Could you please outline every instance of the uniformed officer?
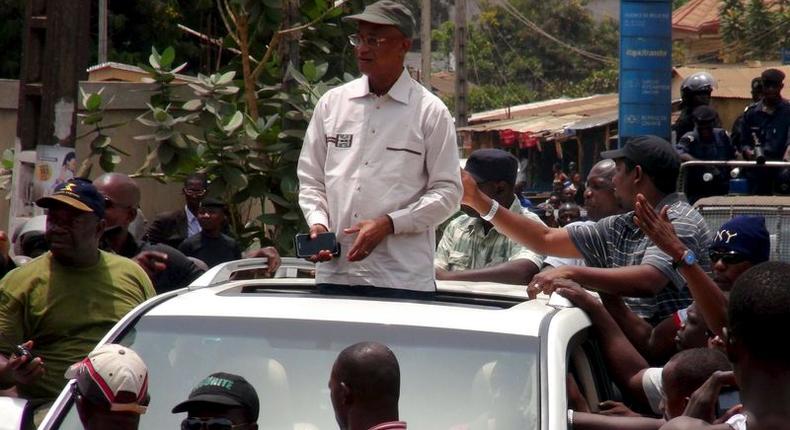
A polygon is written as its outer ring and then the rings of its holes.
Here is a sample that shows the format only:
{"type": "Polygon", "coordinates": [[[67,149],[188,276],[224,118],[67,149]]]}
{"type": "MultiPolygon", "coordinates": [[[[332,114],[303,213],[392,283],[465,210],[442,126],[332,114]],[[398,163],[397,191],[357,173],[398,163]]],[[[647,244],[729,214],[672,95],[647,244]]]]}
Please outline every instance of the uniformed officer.
{"type": "MultiPolygon", "coordinates": [[[[761,75],[761,79],[763,86],[763,99],[749,108],[745,113],[741,133],[742,146],[741,150],[745,159],[755,159],[755,147],[759,145],[762,149],[766,161],[790,161],[790,154],[788,154],[788,145],[790,141],[790,103],[781,96],[785,74],[780,70],[771,68],[764,71],[761,75]]],[[[752,191],[756,194],[771,194],[776,172],[768,169],[764,169],[753,176],[752,191]]]]}
{"type": "MultiPolygon", "coordinates": [[[[714,126],[718,117],[716,111],[705,105],[697,107],[692,114],[694,129],[681,137],[676,147],[681,161],[702,160],[712,160],[723,161],[735,159],[735,151],[725,130],[714,126]]],[[[728,182],[727,171],[722,165],[713,167],[696,167],[689,170],[686,183],[686,192],[690,204],[702,197],[726,194],[728,190],[728,182]]]]}

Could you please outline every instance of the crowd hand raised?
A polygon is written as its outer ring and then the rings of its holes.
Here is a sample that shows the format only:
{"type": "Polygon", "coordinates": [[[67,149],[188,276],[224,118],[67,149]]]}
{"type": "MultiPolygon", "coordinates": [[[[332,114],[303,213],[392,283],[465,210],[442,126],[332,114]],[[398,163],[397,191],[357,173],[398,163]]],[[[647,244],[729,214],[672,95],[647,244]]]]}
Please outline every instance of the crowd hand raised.
{"type": "Polygon", "coordinates": [[[664,206],[658,214],[642,194],[638,194],[636,198],[635,211],[635,222],[642,232],[644,232],[657,247],[671,256],[681,254],[686,247],[678,237],[668,217],[668,206],[664,206]]]}
{"type": "MultiPolygon", "coordinates": [[[[307,258],[307,260],[314,263],[321,262],[325,262],[331,260],[333,257],[331,250],[320,250],[319,253],[307,258]]],[[[328,232],[328,229],[324,225],[320,224],[313,224],[310,228],[310,239],[315,240],[319,234],[328,232]]]]}
{"type": "Polygon", "coordinates": [[[682,415],[704,420],[710,423],[719,423],[724,422],[732,416],[742,410],[742,405],[738,405],[730,409],[721,417],[716,417],[716,408],[719,395],[723,387],[733,387],[737,386],[735,376],[732,371],[716,371],[705,383],[692,394],[682,415]]]}
{"type": "MultiPolygon", "coordinates": [[[[8,359],[7,366],[15,383],[23,385],[28,385],[34,382],[44,375],[45,369],[43,361],[41,357],[37,357],[30,361],[27,356],[19,356],[15,354],[8,359]]],[[[34,345],[33,341],[29,340],[21,345],[27,349],[32,351],[34,345]]]]}
{"type": "Polygon", "coordinates": [[[344,234],[355,234],[357,235],[347,255],[348,260],[352,262],[356,261],[360,261],[367,257],[379,244],[386,236],[393,233],[393,226],[389,217],[385,215],[371,220],[363,220],[350,228],[344,229],[344,234]]]}
{"type": "Polygon", "coordinates": [[[566,284],[557,281],[564,280],[573,279],[573,266],[561,266],[551,269],[545,270],[536,274],[527,288],[527,292],[530,299],[535,299],[540,292],[549,295],[554,292],[556,288],[566,284]]]}
{"type": "Polygon", "coordinates": [[[132,259],[139,264],[149,276],[151,278],[152,278],[167,268],[167,263],[168,256],[166,253],[155,251],[142,251],[132,259]]]}
{"type": "Polygon", "coordinates": [[[476,181],[469,173],[462,169],[460,169],[463,188],[463,193],[461,201],[461,204],[474,208],[474,203],[481,193],[478,186],[476,181]]]}
{"type": "Polygon", "coordinates": [[[577,283],[571,280],[565,279],[558,279],[554,281],[555,293],[556,293],[569,300],[575,305],[584,311],[589,312],[594,308],[602,305],[595,297],[577,283]]]}

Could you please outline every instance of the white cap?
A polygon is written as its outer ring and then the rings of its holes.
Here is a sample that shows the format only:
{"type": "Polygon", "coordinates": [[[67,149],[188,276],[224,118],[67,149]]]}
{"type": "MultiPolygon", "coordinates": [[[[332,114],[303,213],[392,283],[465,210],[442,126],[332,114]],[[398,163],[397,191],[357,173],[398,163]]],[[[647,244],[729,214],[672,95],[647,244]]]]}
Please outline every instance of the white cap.
{"type": "Polygon", "coordinates": [[[110,411],[124,411],[142,414],[146,412],[148,377],[148,368],[136,352],[119,344],[105,344],[95,349],[84,360],[69,367],[65,373],[65,377],[69,379],[76,379],[77,386],[82,396],[94,403],[108,403],[110,411]],[[135,401],[130,403],[117,403],[117,397],[120,392],[127,392],[135,395],[135,401]]]}

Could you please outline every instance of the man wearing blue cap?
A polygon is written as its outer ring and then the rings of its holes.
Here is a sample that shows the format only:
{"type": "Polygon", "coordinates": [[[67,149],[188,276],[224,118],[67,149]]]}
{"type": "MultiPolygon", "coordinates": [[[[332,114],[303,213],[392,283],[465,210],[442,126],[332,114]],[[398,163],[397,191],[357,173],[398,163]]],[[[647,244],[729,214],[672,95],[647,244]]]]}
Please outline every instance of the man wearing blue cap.
{"type": "Polygon", "coordinates": [[[105,199],[90,181],[75,177],[60,185],[52,195],[38,200],[35,204],[47,210],[46,236],[51,246],[50,251],[9,273],[0,283],[0,330],[8,342],[25,345],[36,358],[13,355],[7,342],[3,342],[0,357],[0,390],[15,385],[20,396],[29,399],[53,400],[67,382],[62,376],[68,366],[84,358],[112,326],[133,308],[155,294],[152,284],[143,269],[132,260],[98,250],[99,240],[105,228],[105,199]]]}
{"type": "Polygon", "coordinates": [[[305,137],[297,169],[300,184],[299,202],[313,238],[324,232],[335,232],[344,254],[334,258],[329,250],[319,252],[310,259],[317,262],[316,281],[320,290],[326,293],[379,294],[423,296],[432,294],[435,290],[433,265],[436,227],[458,209],[461,187],[455,129],[451,115],[440,99],[410,77],[404,66],[405,56],[411,46],[415,23],[409,8],[390,0],[381,0],[366,7],[362,13],[344,18],[358,24],[357,33],[349,36],[362,77],[327,92],[317,104],[305,137]]]}
{"type": "MultiPolygon", "coordinates": [[[[436,269],[437,279],[465,281],[484,281],[526,285],[539,270],[543,263],[543,257],[496,231],[491,223],[482,219],[479,214],[466,207],[462,207],[465,213],[448,223],[437,249],[434,265],[436,269]]],[[[514,212],[542,223],[537,215],[522,207],[514,193],[514,189],[518,166],[518,161],[511,153],[498,149],[480,149],[473,152],[468,159],[464,169],[475,178],[481,190],[504,207],[514,212]]]]}

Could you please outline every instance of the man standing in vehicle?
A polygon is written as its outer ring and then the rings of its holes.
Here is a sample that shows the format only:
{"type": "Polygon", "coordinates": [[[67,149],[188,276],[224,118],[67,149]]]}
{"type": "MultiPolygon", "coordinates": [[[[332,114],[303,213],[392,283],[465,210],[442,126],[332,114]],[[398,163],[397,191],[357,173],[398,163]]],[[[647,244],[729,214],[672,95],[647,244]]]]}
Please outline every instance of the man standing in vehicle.
{"type": "Polygon", "coordinates": [[[332,258],[330,251],[322,251],[311,259],[322,262],[317,266],[316,281],[322,292],[423,297],[435,292],[433,263],[435,240],[434,228],[457,210],[461,192],[455,130],[452,117],[440,99],[411,78],[404,68],[405,56],[411,46],[415,23],[412,14],[404,5],[388,0],[382,0],[368,6],[363,13],[344,18],[358,23],[358,33],[350,36],[363,77],[329,91],[319,100],[307,131],[297,169],[300,185],[299,202],[313,238],[322,232],[337,232],[343,255],[332,258]]]}

